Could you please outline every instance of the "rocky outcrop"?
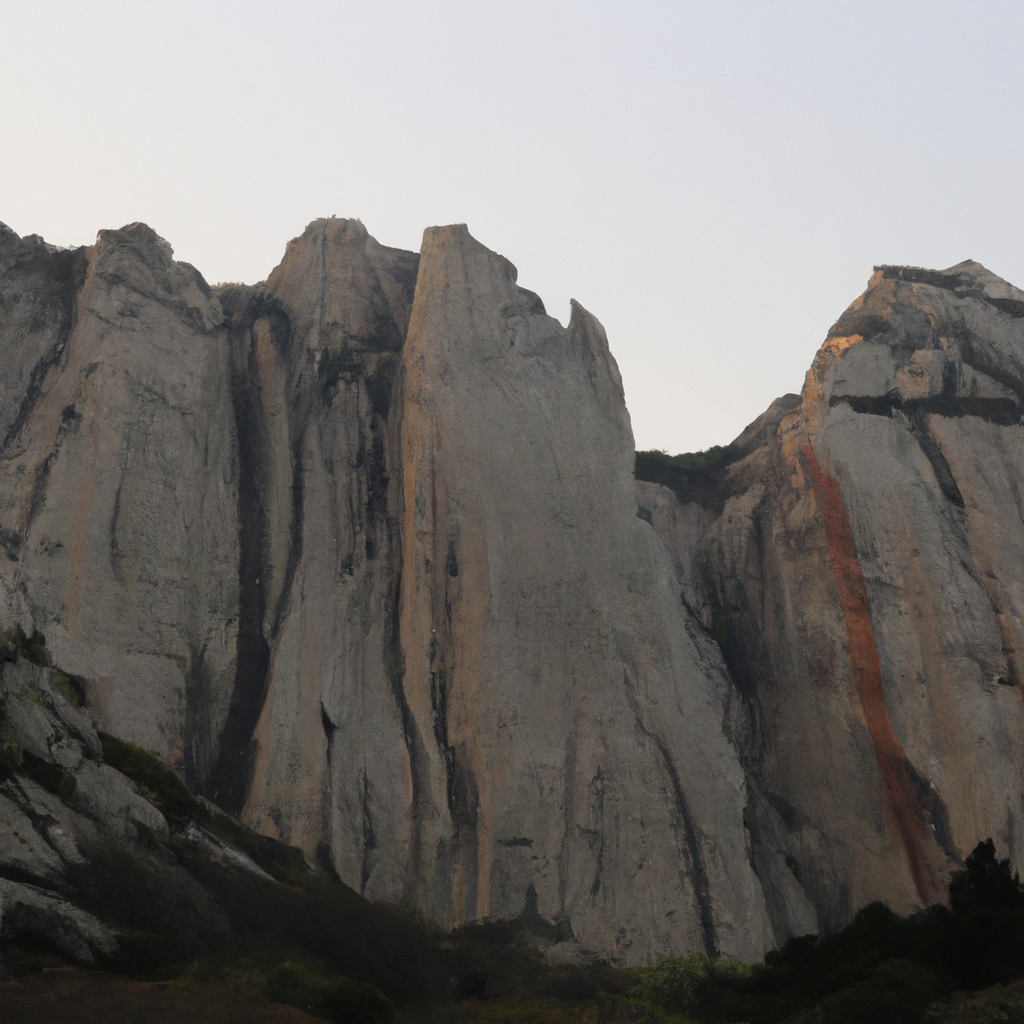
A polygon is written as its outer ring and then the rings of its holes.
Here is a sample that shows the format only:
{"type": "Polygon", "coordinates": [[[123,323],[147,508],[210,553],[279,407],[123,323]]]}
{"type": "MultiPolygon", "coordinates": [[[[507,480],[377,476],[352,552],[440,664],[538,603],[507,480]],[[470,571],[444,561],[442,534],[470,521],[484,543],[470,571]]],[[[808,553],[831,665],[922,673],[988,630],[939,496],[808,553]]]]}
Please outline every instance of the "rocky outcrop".
{"type": "MultiPolygon", "coordinates": [[[[448,994],[449,980],[460,991],[481,953],[439,944],[411,915],[395,908],[376,908],[346,887],[309,868],[302,852],[256,833],[191,793],[167,764],[141,748],[95,730],[86,711],[81,680],[54,667],[40,638],[13,631],[0,635],[0,973],[5,978],[68,962],[132,972],[176,973],[189,964],[227,963],[254,956],[267,965],[295,959],[318,965],[314,970],[344,974],[324,979],[347,989],[365,990],[353,978],[381,986],[397,998],[440,998],[448,994]]],[[[339,1013],[340,997],[330,1005],[339,1013]]]]}
{"type": "Polygon", "coordinates": [[[90,709],[102,727],[145,746],[174,764],[201,793],[290,844],[371,898],[414,902],[448,926],[483,917],[517,918],[540,934],[631,962],[690,948],[751,959],[777,941],[750,858],[743,768],[725,730],[735,698],[718,651],[679,602],[659,539],[636,516],[632,439],[617,370],[598,321],[577,306],[567,330],[545,314],[540,298],[517,287],[513,267],[458,228],[428,230],[421,255],[381,247],[354,221],[312,223],[263,286],[210,289],[143,224],[101,234],[94,246],[70,254],[6,234],[4,257],[5,335],[35,347],[11,366],[10,393],[25,395],[0,455],[0,514],[9,544],[2,580],[5,622],[43,630],[58,662],[87,680],[90,709]]]}
{"type": "Polygon", "coordinates": [[[877,269],[866,291],[832,328],[807,377],[803,393],[781,401],[722,455],[730,464],[711,473],[713,487],[680,470],[675,495],[649,482],[639,486],[660,533],[674,549],[678,572],[711,632],[719,639],[749,714],[744,747],[753,793],[777,810],[783,826],[773,839],[829,929],[839,926],[859,907],[879,898],[902,910],[940,901],[949,871],[980,838],[991,834],[1016,864],[1022,859],[1022,700],[1018,664],[1024,608],[1024,532],[1019,484],[1024,454],[1021,418],[1024,377],[1024,294],[970,261],[942,273],[890,266],[877,269]]]}
{"type": "Polygon", "coordinates": [[[745,958],[771,940],[760,885],[748,864],[743,815],[746,789],[736,753],[722,731],[730,690],[716,651],[687,623],[653,532],[637,518],[631,474],[633,444],[619,376],[599,322],[576,304],[567,330],[546,314],[538,298],[516,286],[514,268],[455,226],[426,232],[403,367],[401,436],[403,476],[400,636],[404,661],[402,697],[412,778],[412,826],[408,854],[418,895],[441,920],[538,914],[591,948],[639,960],[674,949],[703,948],[745,958]]]}
{"type": "Polygon", "coordinates": [[[102,232],[93,247],[67,252],[5,232],[0,238],[0,288],[4,345],[12,354],[0,370],[5,437],[0,453],[0,512],[5,570],[0,576],[6,623],[42,627],[58,663],[89,680],[89,700],[98,719],[181,766],[206,760],[210,739],[223,731],[235,662],[239,616],[237,576],[239,538],[230,365],[220,304],[195,270],[172,260],[170,247],[144,225],[132,225],[118,232],[102,232]]]}
{"type": "Polygon", "coordinates": [[[227,941],[228,921],[209,894],[166,851],[171,836],[167,820],[127,777],[103,761],[101,742],[81,704],[80,695],[68,675],[19,658],[8,642],[0,672],[0,939],[4,944],[36,941],[77,962],[111,964],[122,962],[131,955],[123,945],[136,939],[141,925],[163,933],[162,939],[202,936],[227,941]],[[158,891],[172,909],[156,909],[158,891]]]}
{"type": "MultiPolygon", "coordinates": [[[[237,857],[214,833],[166,822],[87,747],[94,723],[159,755],[199,792],[374,900],[411,902],[447,926],[484,918],[512,919],[570,957],[587,949],[628,964],[692,949],[751,960],[790,936],[837,927],[874,898],[903,910],[943,898],[946,873],[981,836],[993,834],[1020,860],[1021,708],[1018,656],[1024,553],[1020,500],[1024,295],[972,263],[942,273],[884,267],[828,336],[800,395],[781,398],[730,447],[675,460],[649,454],[637,463],[618,372],[599,321],[576,304],[565,328],[516,282],[516,268],[456,226],[428,229],[419,255],[378,245],[358,221],[314,221],[264,284],[211,288],[144,224],[101,233],[94,246],[68,252],[0,230],[0,336],[10,355],[0,368],[0,618],[7,629],[41,630],[57,663],[81,679],[89,714],[62,713],[60,743],[28,704],[5,709],[28,754],[75,776],[75,813],[160,843],[201,843],[204,861],[228,870],[237,857]]],[[[9,883],[52,877],[11,843],[9,883]]],[[[24,919],[53,911],[24,897],[24,919]]],[[[47,839],[37,856],[59,857],[59,839],[47,839]]]]}

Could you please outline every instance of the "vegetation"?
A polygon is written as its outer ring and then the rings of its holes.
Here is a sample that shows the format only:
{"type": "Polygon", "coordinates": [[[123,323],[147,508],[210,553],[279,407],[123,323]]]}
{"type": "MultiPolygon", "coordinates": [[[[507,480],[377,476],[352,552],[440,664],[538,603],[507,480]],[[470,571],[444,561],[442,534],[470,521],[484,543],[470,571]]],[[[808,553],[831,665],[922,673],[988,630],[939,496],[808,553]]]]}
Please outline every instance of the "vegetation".
{"type": "Polygon", "coordinates": [[[849,926],[831,937],[806,936],[790,940],[781,950],[769,953],[763,964],[752,968],[709,961],[703,957],[665,960],[640,974],[631,996],[664,1020],[684,1018],[705,1024],[742,1020],[757,1024],[776,1024],[815,1008],[814,1024],[855,1024],[882,1021],[892,1024],[917,1024],[938,1011],[935,1005],[956,990],[972,992],[1024,978],[1024,885],[1011,873],[1008,860],[997,861],[991,839],[979,844],[950,882],[950,908],[938,905],[909,917],[901,917],[879,902],[863,908],[849,926]]]}
{"type": "Polygon", "coordinates": [[[330,975],[309,962],[296,960],[277,961],[265,958],[244,958],[227,965],[212,969],[205,963],[198,964],[189,972],[191,976],[207,984],[218,983],[234,986],[250,994],[308,1011],[325,1015],[328,1019],[346,1024],[373,1024],[391,1020],[395,1014],[392,1004],[376,986],[341,975],[330,975]]]}
{"type": "MultiPolygon", "coordinates": [[[[795,938],[754,966],[696,956],[664,959],[646,970],[626,971],[604,966],[552,966],[517,922],[474,924],[448,934],[407,907],[373,906],[336,880],[308,868],[301,851],[259,835],[195,796],[169,766],[143,748],[101,732],[104,759],[134,782],[139,792],[161,810],[172,826],[169,841],[140,830],[139,842],[155,852],[141,858],[126,847],[97,848],[87,863],[67,867],[67,885],[122,936],[119,954],[108,966],[130,974],[171,979],[198,1006],[205,986],[211,1001],[237,1005],[286,1004],[320,1019],[359,1022],[521,1021],[525,1024],[782,1024],[867,1024],[973,1024],[1024,1019],[1024,887],[990,840],[980,843],[950,880],[949,903],[903,918],[878,902],[862,909],[849,926],[833,936],[795,938]],[[193,823],[244,852],[274,879],[226,866],[194,839],[193,823]]],[[[75,776],[61,766],[23,749],[0,715],[0,772],[28,776],[63,800],[75,800],[75,776]]],[[[0,640],[48,671],[51,684],[74,704],[84,703],[84,683],[51,666],[41,634],[15,631],[0,640]]],[[[51,964],[54,953],[29,942],[2,944],[6,967],[25,972],[51,964]]],[[[3,983],[0,975],[0,1019],[5,1019],[3,983]]]]}
{"type": "Polygon", "coordinates": [[[82,677],[66,673],[59,669],[53,668],[50,672],[51,683],[66,700],[74,706],[84,710],[87,706],[85,685],[85,681],[82,677]]]}
{"type": "Polygon", "coordinates": [[[50,667],[51,661],[47,650],[45,637],[39,630],[34,628],[30,636],[26,634],[20,625],[13,629],[9,629],[0,633],[0,646],[5,647],[34,664],[45,667],[50,667]]]}
{"type": "Polygon", "coordinates": [[[301,885],[309,882],[314,874],[307,866],[302,851],[255,832],[195,797],[187,786],[170,767],[145,749],[100,731],[104,760],[134,782],[142,795],[156,806],[172,823],[188,820],[205,827],[225,841],[239,848],[272,877],[287,884],[301,885]]]}
{"type": "Polygon", "coordinates": [[[713,498],[715,488],[722,470],[743,458],[749,453],[748,446],[728,445],[724,446],[713,446],[705,450],[672,456],[660,450],[638,451],[635,456],[634,474],[637,479],[661,484],[673,490],[681,501],[706,501],[713,498]]]}

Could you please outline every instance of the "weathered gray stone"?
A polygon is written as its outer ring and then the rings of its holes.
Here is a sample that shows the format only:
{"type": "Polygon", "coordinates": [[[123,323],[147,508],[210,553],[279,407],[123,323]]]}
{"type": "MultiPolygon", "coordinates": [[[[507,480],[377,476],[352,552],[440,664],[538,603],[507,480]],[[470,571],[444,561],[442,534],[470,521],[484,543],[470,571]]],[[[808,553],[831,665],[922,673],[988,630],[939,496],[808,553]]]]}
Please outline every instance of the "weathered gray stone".
{"type": "MultiPolygon", "coordinates": [[[[944,898],[947,873],[981,839],[991,834],[1016,864],[1023,858],[1024,721],[1018,665],[1024,607],[1024,530],[1018,482],[1024,470],[1024,294],[971,261],[942,272],[880,267],[865,292],[833,327],[809,373],[799,404],[735,443],[741,458],[718,475],[721,505],[690,508],[661,488],[668,510],[652,521],[674,553],[681,579],[703,578],[702,615],[722,644],[749,714],[745,758],[762,798],[749,814],[758,873],[770,891],[784,875],[765,864],[787,862],[828,929],[844,924],[858,907],[878,898],[903,911],[944,898]],[[672,524],[699,520],[706,524],[697,540],[672,524]]],[[[791,917],[797,897],[768,892],[777,931],[779,909],[791,917]]],[[[658,508],[647,483],[640,500],[658,508]]]]}
{"type": "Polygon", "coordinates": [[[0,394],[8,394],[0,420],[10,424],[0,456],[0,514],[7,551],[0,579],[4,623],[41,628],[59,665],[89,679],[91,707],[98,720],[179,763],[203,762],[209,735],[221,728],[233,675],[237,614],[237,535],[228,350],[221,306],[192,267],[172,261],[169,246],[142,224],[101,234],[94,245],[69,255],[37,241],[6,242],[0,268],[0,332],[13,356],[0,367],[0,394]]]}
{"type": "Polygon", "coordinates": [[[85,963],[91,963],[115,953],[118,947],[118,934],[97,918],[57,895],[34,886],[0,878],[0,938],[31,937],[54,946],[73,959],[85,963]]]}
{"type": "MultiPolygon", "coordinates": [[[[36,292],[35,305],[16,316],[54,325],[36,344],[34,392],[12,379],[27,395],[0,459],[0,516],[17,557],[0,574],[6,622],[44,629],[59,664],[88,678],[90,708],[100,725],[175,761],[203,792],[271,834],[297,844],[371,898],[412,899],[449,925],[486,916],[517,917],[627,961],[694,947],[753,957],[775,942],[742,820],[747,791],[736,750],[723,731],[733,696],[718,653],[681,607],[661,543],[637,515],[631,475],[632,441],[618,373],[599,323],[577,305],[565,330],[516,281],[513,267],[456,228],[430,230],[421,256],[380,247],[357,221],[313,223],[262,287],[226,286],[216,296],[144,225],[106,233],[75,257],[78,276],[36,292]]],[[[4,238],[10,288],[30,258],[42,282],[58,257],[44,242],[4,238]]],[[[81,799],[102,806],[90,767],[81,799]]],[[[133,821],[118,795],[103,813],[133,821]]]]}
{"type": "Polygon", "coordinates": [[[76,787],[73,800],[77,809],[103,822],[108,829],[118,829],[130,838],[137,838],[140,829],[159,840],[166,840],[169,835],[168,823],[161,812],[140,795],[126,777],[108,765],[87,761],[75,773],[76,787]]]}
{"type": "Polygon", "coordinates": [[[746,794],[739,758],[721,729],[730,688],[718,652],[693,639],[654,532],[637,517],[632,477],[633,445],[619,375],[599,322],[575,303],[568,330],[546,315],[538,299],[515,285],[515,268],[455,226],[425,233],[415,303],[404,353],[402,443],[404,482],[401,635],[414,799],[409,853],[421,900],[444,921],[535,914],[563,925],[583,945],[635,962],[678,949],[705,948],[748,959],[772,942],[760,887],[750,867],[742,818],[746,794]]]}
{"type": "MultiPolygon", "coordinates": [[[[1024,295],[972,262],[940,272],[884,267],[827,338],[799,398],[781,398],[725,452],[721,466],[682,476],[673,490],[632,478],[633,443],[617,369],[598,321],[576,304],[565,329],[517,281],[514,267],[457,227],[428,229],[420,255],[379,246],[357,221],[314,221],[262,286],[221,286],[216,294],[144,224],[101,234],[95,246],[67,252],[0,229],[0,337],[10,352],[0,371],[0,621],[44,632],[57,664],[88,679],[89,716],[74,708],[43,668],[3,662],[5,720],[27,753],[74,775],[76,797],[64,799],[22,774],[4,783],[0,850],[42,878],[62,871],[102,836],[168,838],[167,821],[114,770],[99,765],[95,722],[171,761],[202,794],[304,852],[370,898],[412,901],[447,925],[487,917],[515,918],[547,940],[629,962],[698,948],[749,960],[788,936],[837,926],[872,898],[905,910],[941,896],[946,872],[977,839],[991,833],[1020,860],[1023,750],[1018,654],[1024,611],[1024,531],[1017,482],[1024,468],[1024,295]],[[44,845],[22,852],[23,818],[44,845]]],[[[208,857],[226,866],[233,856],[207,836],[208,857]]]]}

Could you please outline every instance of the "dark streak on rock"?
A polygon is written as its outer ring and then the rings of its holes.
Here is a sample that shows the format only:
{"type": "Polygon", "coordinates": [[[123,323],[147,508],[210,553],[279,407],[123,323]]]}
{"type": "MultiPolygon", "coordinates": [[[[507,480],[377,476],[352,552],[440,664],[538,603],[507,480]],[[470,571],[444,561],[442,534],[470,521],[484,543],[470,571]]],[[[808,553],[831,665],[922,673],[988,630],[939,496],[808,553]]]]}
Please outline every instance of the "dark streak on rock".
{"type": "Polygon", "coordinates": [[[45,282],[45,289],[39,300],[42,304],[57,308],[56,339],[51,348],[41,356],[33,368],[17,414],[7,432],[0,449],[5,451],[25,425],[42,396],[42,385],[50,369],[59,365],[77,321],[77,301],[79,292],[84,285],[88,264],[85,248],[75,250],[51,253],[39,248],[17,262],[8,270],[11,275],[39,275],[45,282]]]}
{"type": "Polygon", "coordinates": [[[604,866],[603,862],[604,848],[605,850],[603,813],[604,809],[604,777],[599,765],[591,783],[595,794],[594,815],[599,835],[599,841],[597,859],[597,864],[593,881],[591,887],[591,898],[596,898],[600,891],[604,866]]]}
{"type": "Polygon", "coordinates": [[[263,628],[266,605],[266,537],[268,518],[260,488],[261,454],[267,446],[260,405],[253,325],[259,315],[261,303],[253,303],[240,326],[238,364],[232,373],[231,388],[238,442],[237,452],[239,539],[239,617],[235,677],[229,709],[222,729],[219,753],[206,792],[229,813],[239,815],[247,794],[255,751],[253,734],[265,700],[270,650],[263,628]]]}
{"type": "Polygon", "coordinates": [[[459,568],[455,544],[453,540],[449,540],[446,561],[446,572],[449,578],[459,577],[459,568]]]}
{"type": "Polygon", "coordinates": [[[963,862],[962,853],[953,840],[949,822],[948,812],[944,802],[934,786],[916,768],[908,758],[905,764],[905,771],[916,796],[920,812],[931,829],[940,846],[953,863],[961,866],[963,862]]]}
{"type": "Polygon", "coordinates": [[[214,762],[214,752],[217,748],[217,740],[211,733],[209,714],[209,704],[211,689],[211,679],[206,657],[206,644],[190,646],[189,659],[184,675],[185,691],[185,720],[184,771],[185,781],[194,792],[201,792],[208,782],[214,762]]]}
{"type": "Polygon", "coordinates": [[[944,497],[959,508],[964,508],[964,501],[949,464],[937,443],[927,429],[924,413],[917,408],[911,412],[908,418],[911,431],[931,465],[938,485],[944,497]]]}
{"type": "Polygon", "coordinates": [[[292,473],[288,555],[280,594],[274,616],[272,639],[276,639],[281,629],[288,603],[293,582],[302,554],[304,538],[303,528],[304,490],[304,469],[303,456],[304,432],[299,432],[292,446],[291,455],[292,473]]]}
{"type": "Polygon", "coordinates": [[[429,781],[429,762],[421,735],[404,691],[405,664],[400,639],[400,609],[398,597],[401,591],[401,567],[396,572],[392,591],[390,595],[391,612],[382,636],[383,661],[395,703],[401,718],[403,739],[409,760],[412,812],[409,862],[403,901],[414,902],[423,853],[422,846],[423,839],[421,826],[430,792],[429,781]]]}
{"type": "Polygon", "coordinates": [[[881,272],[884,279],[926,284],[938,288],[954,292],[959,297],[974,298],[995,308],[1001,312],[1015,318],[1024,317],[1024,301],[1007,298],[997,298],[986,295],[982,289],[978,287],[970,275],[958,273],[953,274],[916,267],[890,266],[882,266],[874,268],[881,272]]]}
{"type": "MultiPolygon", "coordinates": [[[[672,794],[683,830],[683,835],[691,862],[692,881],[702,930],[702,940],[706,954],[711,958],[717,958],[718,950],[711,902],[710,885],[693,818],[683,791],[678,773],[667,747],[662,740],[647,733],[655,743],[660,753],[672,787],[672,794]]],[[[638,724],[642,730],[646,731],[638,718],[638,724]]]]}
{"type": "Polygon", "coordinates": [[[551,943],[572,941],[575,937],[569,918],[562,918],[553,922],[547,920],[540,915],[538,897],[535,886],[531,883],[525,894],[524,907],[516,921],[520,929],[551,943]]]}
{"type": "Polygon", "coordinates": [[[63,411],[62,418],[52,447],[45,460],[37,468],[33,485],[32,498],[22,533],[27,536],[35,519],[44,506],[50,472],[68,435],[76,430],[82,418],[80,414],[76,414],[73,406],[67,406],[63,411]]]}
{"type": "MultiPolygon", "coordinates": [[[[320,714],[322,727],[325,735],[330,741],[338,727],[331,719],[322,700],[320,702],[320,714]]],[[[330,750],[328,753],[328,761],[330,761],[330,750]]]]}
{"type": "Polygon", "coordinates": [[[845,403],[856,413],[891,417],[894,410],[901,410],[909,416],[934,414],[949,418],[962,417],[974,417],[1003,426],[1019,423],[1021,419],[1021,405],[1009,398],[982,398],[940,395],[923,399],[903,400],[896,391],[880,396],[833,395],[830,400],[830,408],[845,403]]]}
{"type": "Polygon", "coordinates": [[[64,890],[51,880],[11,865],[1,865],[0,870],[0,879],[24,885],[29,885],[55,895],[63,897],[64,890]]]}
{"type": "Polygon", "coordinates": [[[360,893],[365,895],[370,876],[370,854],[378,845],[372,820],[370,799],[368,787],[368,777],[365,767],[359,773],[360,788],[359,793],[363,845],[360,893]]]}
{"type": "Polygon", "coordinates": [[[387,497],[389,483],[382,425],[374,424],[371,442],[369,450],[360,453],[365,460],[366,503],[365,555],[367,560],[375,559],[381,547],[379,535],[389,529],[389,521],[387,497]]]}

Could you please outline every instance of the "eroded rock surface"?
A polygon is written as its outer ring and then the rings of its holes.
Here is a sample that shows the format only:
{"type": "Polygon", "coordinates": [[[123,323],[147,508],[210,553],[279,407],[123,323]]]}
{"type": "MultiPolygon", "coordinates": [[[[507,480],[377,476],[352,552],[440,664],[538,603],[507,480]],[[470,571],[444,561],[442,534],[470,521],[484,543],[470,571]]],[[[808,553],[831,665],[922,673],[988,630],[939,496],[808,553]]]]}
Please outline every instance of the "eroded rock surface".
{"type": "Polygon", "coordinates": [[[948,873],[979,839],[991,834],[1016,864],[1022,860],[1022,707],[1019,656],[1024,608],[1024,528],[1020,488],[1024,459],[1021,415],[1024,392],[1024,294],[970,261],[943,272],[879,267],[865,292],[832,328],[808,375],[801,397],[780,402],[731,447],[732,464],[714,474],[714,501],[683,480],[676,496],[651,483],[641,484],[640,501],[655,509],[654,523],[674,552],[679,574],[723,649],[748,711],[745,758],[753,789],[777,815],[772,841],[816,906],[823,926],[838,927],[860,906],[881,898],[900,911],[942,900],[948,873]],[[700,530],[686,532],[678,524],[699,520],[700,530]]]}
{"type": "MultiPolygon", "coordinates": [[[[201,793],[373,899],[414,903],[447,926],[488,917],[512,919],[574,956],[597,954],[631,964],[696,949],[751,960],[790,936],[837,927],[874,898],[903,910],[942,898],[947,870],[988,833],[1021,859],[1021,680],[1017,654],[1024,598],[1020,412],[1024,393],[1024,295],[971,262],[942,273],[885,267],[830,333],[800,395],[781,398],[728,449],[633,480],[633,442],[618,372],[599,321],[576,304],[565,328],[517,281],[515,268],[457,226],[427,230],[420,254],[380,246],[357,221],[314,221],[262,285],[211,288],[144,224],[101,233],[94,246],[66,252],[0,229],[0,336],[9,355],[0,368],[0,618],[5,629],[42,630],[59,665],[83,678],[89,713],[59,704],[59,687],[5,707],[27,755],[76,777],[75,815],[121,834],[202,847],[207,862],[245,867],[215,836],[174,830],[88,746],[96,724],[161,756],[201,793]]],[[[38,880],[66,873],[89,827],[34,828],[33,846],[7,844],[8,863],[38,880]]],[[[0,794],[11,831],[55,798],[24,789],[0,794]]],[[[23,667],[4,669],[10,693],[23,667]]]]}
{"type": "Polygon", "coordinates": [[[216,295],[144,224],[101,234],[96,245],[69,253],[7,233],[2,236],[4,333],[19,354],[4,367],[8,437],[0,453],[0,517],[8,558],[0,575],[6,624],[43,629],[59,663],[85,678],[95,720],[172,762],[200,792],[284,840],[370,897],[415,902],[448,925],[490,916],[517,918],[548,937],[634,962],[690,948],[753,957],[777,941],[748,852],[744,771],[725,728],[735,697],[718,652],[679,602],[663,545],[637,515],[631,470],[633,444],[618,374],[599,322],[576,306],[568,329],[546,316],[540,298],[516,286],[514,268],[457,227],[427,231],[422,255],[381,247],[358,222],[329,220],[312,223],[264,285],[220,287],[216,295]]]}

